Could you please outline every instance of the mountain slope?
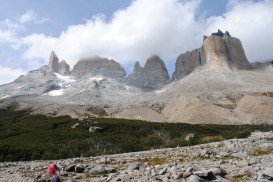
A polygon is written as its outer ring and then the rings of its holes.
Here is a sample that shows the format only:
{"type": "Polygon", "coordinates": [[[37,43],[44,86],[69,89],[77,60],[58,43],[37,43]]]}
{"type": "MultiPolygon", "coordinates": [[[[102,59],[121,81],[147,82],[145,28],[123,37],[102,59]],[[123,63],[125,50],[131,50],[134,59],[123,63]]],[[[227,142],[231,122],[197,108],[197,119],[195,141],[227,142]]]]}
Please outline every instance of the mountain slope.
{"type": "Polygon", "coordinates": [[[269,64],[250,64],[246,57],[240,40],[230,36],[229,32],[223,33],[219,31],[209,36],[205,36],[201,48],[180,55],[177,60],[176,70],[171,81],[164,63],[158,55],[150,57],[143,68],[136,62],[133,74],[127,75],[121,66],[113,60],[98,57],[79,60],[70,73],[70,67],[64,61],[59,63],[56,54],[52,52],[49,61],[49,65],[28,73],[9,84],[0,86],[0,107],[5,107],[13,102],[17,102],[19,109],[30,109],[33,114],[43,114],[56,116],[65,115],[82,118],[95,117],[102,114],[106,117],[147,120],[151,121],[214,124],[273,124],[273,115],[271,111],[273,104],[273,67],[269,64]]]}

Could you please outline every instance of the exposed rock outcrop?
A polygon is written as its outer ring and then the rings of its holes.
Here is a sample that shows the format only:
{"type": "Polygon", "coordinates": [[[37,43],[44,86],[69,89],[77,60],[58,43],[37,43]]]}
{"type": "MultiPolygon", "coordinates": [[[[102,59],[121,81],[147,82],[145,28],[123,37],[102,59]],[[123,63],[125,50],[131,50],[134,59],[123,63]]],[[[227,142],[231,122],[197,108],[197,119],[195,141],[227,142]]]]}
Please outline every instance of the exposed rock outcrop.
{"type": "Polygon", "coordinates": [[[206,39],[203,42],[204,51],[206,59],[206,67],[215,71],[228,71],[230,70],[229,61],[229,57],[224,39],[222,37],[218,36],[211,36],[206,39]]]}
{"type": "Polygon", "coordinates": [[[110,60],[106,58],[96,57],[92,57],[94,58],[83,59],[77,62],[72,71],[71,71],[74,76],[78,78],[88,74],[92,75],[96,75],[98,74],[111,78],[119,80],[121,80],[126,76],[126,72],[125,71],[120,65],[120,64],[113,60],[110,60]]]}
{"type": "Polygon", "coordinates": [[[65,62],[67,61],[63,60],[59,63],[59,59],[54,51],[52,51],[50,55],[48,67],[48,70],[52,72],[58,73],[62,75],[69,75],[70,73],[70,66],[65,62]]]}
{"type": "Polygon", "coordinates": [[[229,33],[226,33],[228,34],[224,36],[223,39],[225,41],[226,47],[230,61],[229,63],[231,67],[233,67],[241,70],[246,69],[250,69],[251,67],[251,66],[246,56],[242,45],[240,40],[237,38],[229,36],[229,33]]]}
{"type": "Polygon", "coordinates": [[[173,79],[180,79],[191,73],[195,68],[206,63],[207,67],[216,71],[227,71],[233,69],[250,69],[252,68],[246,57],[243,47],[239,39],[230,36],[229,32],[227,30],[224,34],[220,29],[218,32],[214,33],[210,36],[203,36],[203,45],[201,48],[193,50],[193,51],[182,54],[177,58],[175,71],[173,75],[173,79]]]}
{"type": "Polygon", "coordinates": [[[70,66],[65,62],[67,61],[63,60],[59,63],[59,73],[62,75],[69,75],[70,71],[70,66]]]}
{"type": "Polygon", "coordinates": [[[198,49],[195,49],[190,52],[189,51],[183,54],[180,54],[177,59],[175,67],[175,71],[172,78],[173,80],[183,78],[183,77],[188,75],[189,74],[197,67],[204,64],[205,62],[205,58],[203,50],[203,47],[202,47],[198,49]]]}
{"type": "Polygon", "coordinates": [[[133,73],[126,78],[125,82],[130,85],[141,88],[144,90],[153,90],[158,89],[162,87],[167,84],[170,78],[164,62],[163,61],[160,57],[155,55],[147,59],[147,61],[143,69],[137,61],[135,64],[133,73]]]}
{"type": "Polygon", "coordinates": [[[48,67],[49,71],[55,72],[59,72],[59,60],[57,56],[53,50],[50,55],[48,67]]]}

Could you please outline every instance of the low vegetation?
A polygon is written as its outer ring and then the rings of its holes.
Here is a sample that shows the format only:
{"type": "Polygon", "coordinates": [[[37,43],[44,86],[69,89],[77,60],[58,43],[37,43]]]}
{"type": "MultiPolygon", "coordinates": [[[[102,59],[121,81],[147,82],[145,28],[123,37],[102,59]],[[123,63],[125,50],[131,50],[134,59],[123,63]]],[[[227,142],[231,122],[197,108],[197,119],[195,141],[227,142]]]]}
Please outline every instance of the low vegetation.
{"type": "Polygon", "coordinates": [[[0,110],[0,161],[12,161],[68,158],[84,156],[91,156],[129,152],[140,151],[161,148],[193,145],[212,141],[216,141],[233,138],[240,138],[249,136],[251,132],[257,130],[266,131],[273,130],[273,126],[256,126],[250,125],[238,126],[204,125],[196,125],[173,123],[155,123],[136,120],[115,119],[105,118],[92,118],[81,121],[76,119],[72,119],[68,116],[60,117],[49,117],[41,115],[29,115],[29,111],[18,111],[11,107],[0,110]],[[89,132],[90,126],[96,126],[104,129],[99,132],[89,132]],[[196,136],[190,141],[185,140],[186,135],[193,132],[196,136]],[[77,123],[79,123],[76,128],[70,128],[77,123]]]}

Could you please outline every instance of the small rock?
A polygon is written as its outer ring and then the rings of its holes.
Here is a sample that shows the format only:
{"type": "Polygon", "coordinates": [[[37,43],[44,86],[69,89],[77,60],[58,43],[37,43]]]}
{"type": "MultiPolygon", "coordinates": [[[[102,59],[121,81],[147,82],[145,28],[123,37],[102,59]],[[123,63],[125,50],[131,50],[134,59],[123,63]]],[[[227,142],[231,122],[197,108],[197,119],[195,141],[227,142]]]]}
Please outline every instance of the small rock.
{"type": "Polygon", "coordinates": [[[81,124],[77,123],[72,126],[70,127],[73,129],[77,128],[77,127],[81,124]]]}
{"type": "Polygon", "coordinates": [[[184,179],[188,178],[191,174],[192,173],[187,172],[183,172],[180,174],[180,178],[181,177],[184,179]]]}
{"type": "Polygon", "coordinates": [[[228,182],[230,181],[220,176],[216,176],[214,180],[212,181],[215,182],[228,182]]]}
{"type": "Polygon", "coordinates": [[[132,171],[136,170],[139,170],[140,168],[140,167],[139,163],[133,163],[129,165],[128,170],[132,171]]]}
{"type": "Polygon", "coordinates": [[[191,133],[189,134],[185,137],[186,142],[187,141],[192,141],[194,139],[195,135],[196,134],[191,133]]]}
{"type": "Polygon", "coordinates": [[[227,173],[227,172],[219,167],[217,168],[213,168],[209,170],[213,173],[214,176],[221,176],[222,177],[226,175],[227,173]]]}
{"type": "Polygon", "coordinates": [[[167,170],[167,167],[164,167],[163,169],[159,171],[159,175],[163,175],[166,174],[167,170]]]}
{"type": "Polygon", "coordinates": [[[262,149],[267,152],[269,152],[273,151],[273,143],[263,143],[262,145],[262,149]]]}
{"type": "Polygon", "coordinates": [[[108,163],[107,162],[107,158],[105,157],[103,157],[99,159],[99,163],[104,164],[108,163]]]}
{"type": "Polygon", "coordinates": [[[74,164],[69,166],[68,166],[66,170],[68,172],[75,172],[75,165],[74,164]]]}
{"type": "Polygon", "coordinates": [[[89,132],[94,133],[98,133],[102,131],[103,129],[103,128],[95,126],[90,126],[89,131],[89,132]]]}
{"type": "Polygon", "coordinates": [[[215,177],[214,176],[211,170],[204,170],[202,171],[197,171],[193,172],[193,175],[196,175],[200,177],[206,179],[211,180],[215,177]]]}
{"type": "Polygon", "coordinates": [[[188,173],[191,173],[195,171],[194,168],[190,167],[186,169],[187,174],[188,173]]]}
{"type": "Polygon", "coordinates": [[[77,164],[75,167],[75,171],[76,173],[80,173],[84,172],[85,168],[86,167],[81,166],[83,165],[77,164]]]}
{"type": "Polygon", "coordinates": [[[259,179],[273,180],[273,166],[266,168],[261,174],[259,177],[259,179]]]}
{"type": "Polygon", "coordinates": [[[111,167],[105,167],[105,172],[108,173],[112,173],[116,172],[116,169],[111,167]]]}
{"type": "Polygon", "coordinates": [[[249,165],[249,163],[248,162],[243,160],[244,161],[239,161],[235,164],[239,167],[245,167],[249,165]]]}
{"type": "Polygon", "coordinates": [[[94,175],[98,174],[102,174],[105,173],[105,169],[102,165],[98,165],[96,166],[90,170],[90,173],[94,175]]]}
{"type": "Polygon", "coordinates": [[[60,176],[68,176],[68,172],[63,168],[61,168],[60,172],[60,176]]]}
{"type": "Polygon", "coordinates": [[[188,182],[204,182],[205,180],[196,175],[192,175],[190,176],[185,180],[188,182]]]}

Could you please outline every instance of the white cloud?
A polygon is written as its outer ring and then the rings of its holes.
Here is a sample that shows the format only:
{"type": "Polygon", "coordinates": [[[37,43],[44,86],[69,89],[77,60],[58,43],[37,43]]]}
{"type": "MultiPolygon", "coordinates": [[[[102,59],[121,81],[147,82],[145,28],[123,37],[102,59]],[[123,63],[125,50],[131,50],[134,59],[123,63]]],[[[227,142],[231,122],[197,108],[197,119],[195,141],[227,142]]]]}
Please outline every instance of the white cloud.
{"type": "Polygon", "coordinates": [[[255,2],[251,1],[237,1],[231,0],[229,4],[227,12],[221,16],[216,17],[212,17],[208,20],[207,25],[207,33],[217,30],[219,28],[223,30],[228,30],[233,36],[238,37],[241,41],[245,49],[246,54],[248,58],[251,62],[265,60],[269,59],[273,59],[273,38],[272,34],[273,26],[273,0],[267,0],[255,2]]]}
{"type": "Polygon", "coordinates": [[[147,57],[153,54],[158,54],[164,58],[170,58],[175,59],[179,53],[198,47],[201,43],[201,38],[200,31],[203,25],[196,21],[194,17],[200,2],[195,0],[191,1],[163,0],[139,0],[133,2],[128,8],[115,12],[111,21],[107,22],[103,16],[98,15],[87,21],[83,24],[76,25],[72,25],[58,37],[49,37],[42,34],[37,34],[26,37],[23,40],[29,47],[24,56],[27,58],[43,58],[47,60],[51,50],[55,50],[59,57],[67,60],[73,65],[79,58],[98,55],[115,59],[122,63],[126,63],[130,60],[136,60],[145,61],[147,57]]]}
{"type": "Polygon", "coordinates": [[[200,47],[202,40],[202,35],[206,34],[210,34],[218,29],[227,30],[233,35],[241,39],[247,55],[251,61],[273,58],[273,37],[271,32],[273,28],[273,1],[267,0],[257,2],[251,1],[230,1],[226,13],[221,16],[214,17],[210,17],[206,20],[202,19],[196,19],[196,14],[199,13],[200,1],[196,0],[187,1],[175,0],[139,0],[133,1],[130,6],[115,13],[110,21],[106,21],[104,17],[100,15],[95,16],[83,24],[71,25],[57,37],[52,37],[41,34],[34,34],[26,37],[22,40],[28,47],[23,56],[28,59],[43,58],[46,65],[51,50],[55,50],[58,55],[61,59],[66,59],[72,66],[79,58],[97,55],[115,59],[121,63],[126,64],[132,60],[138,60],[143,63],[151,54],[157,54],[166,60],[175,60],[178,55],[189,50],[200,47]]]}
{"type": "Polygon", "coordinates": [[[4,67],[0,66],[0,85],[11,82],[20,76],[26,73],[25,72],[25,71],[19,68],[15,69],[10,68],[8,67],[4,67]]]}
{"type": "Polygon", "coordinates": [[[26,14],[21,15],[19,19],[20,23],[24,24],[26,23],[33,22],[37,24],[39,24],[49,21],[49,19],[45,18],[39,18],[36,12],[32,10],[28,10],[24,13],[26,14]]]}

